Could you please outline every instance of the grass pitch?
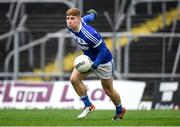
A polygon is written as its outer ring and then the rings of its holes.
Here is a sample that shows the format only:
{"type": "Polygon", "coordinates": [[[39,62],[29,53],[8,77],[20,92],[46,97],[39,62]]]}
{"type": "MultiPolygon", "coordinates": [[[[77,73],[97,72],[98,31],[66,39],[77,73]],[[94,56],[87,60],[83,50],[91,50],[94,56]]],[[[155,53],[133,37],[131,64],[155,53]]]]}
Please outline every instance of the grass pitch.
{"type": "Polygon", "coordinates": [[[82,111],[78,110],[62,110],[58,109],[54,110],[55,109],[41,110],[20,110],[10,109],[6,109],[4,110],[0,110],[0,126],[180,126],[180,110],[175,111],[171,110],[160,110],[142,111],[144,110],[136,111],[130,111],[132,110],[127,111],[125,115],[123,120],[117,121],[112,121],[111,119],[114,113],[114,111],[108,110],[97,110],[89,115],[87,118],[79,120],[75,117],[82,111]]]}

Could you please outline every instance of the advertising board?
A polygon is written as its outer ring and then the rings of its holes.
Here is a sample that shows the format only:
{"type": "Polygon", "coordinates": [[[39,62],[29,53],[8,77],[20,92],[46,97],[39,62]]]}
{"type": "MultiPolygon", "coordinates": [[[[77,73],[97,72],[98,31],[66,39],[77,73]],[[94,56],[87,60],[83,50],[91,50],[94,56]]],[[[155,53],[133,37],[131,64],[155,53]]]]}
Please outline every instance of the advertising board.
{"type": "MultiPolygon", "coordinates": [[[[78,96],[75,92],[70,82],[68,81],[43,82],[38,82],[17,81],[19,82],[11,81],[1,81],[0,84],[0,108],[10,108],[27,109],[38,108],[36,109],[55,108],[78,109],[83,107],[83,104],[78,96]]],[[[145,86],[145,82],[132,81],[116,80],[114,82],[114,87],[119,94],[120,94],[122,102],[122,105],[126,107],[128,109],[138,109],[144,90],[145,86]]],[[[114,106],[110,99],[104,92],[100,83],[100,81],[83,81],[86,85],[89,97],[92,102],[96,107],[96,109],[114,109],[114,106]]]]}

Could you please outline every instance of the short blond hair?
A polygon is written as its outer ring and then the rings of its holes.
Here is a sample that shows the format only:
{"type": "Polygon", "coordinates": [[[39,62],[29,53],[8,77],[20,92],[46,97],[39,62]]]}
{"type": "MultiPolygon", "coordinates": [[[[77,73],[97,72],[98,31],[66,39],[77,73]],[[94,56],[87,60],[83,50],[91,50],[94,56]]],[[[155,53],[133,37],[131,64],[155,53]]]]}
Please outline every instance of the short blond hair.
{"type": "Polygon", "coordinates": [[[71,8],[66,11],[66,16],[71,16],[69,15],[80,17],[81,15],[80,9],[76,8],[71,8]]]}

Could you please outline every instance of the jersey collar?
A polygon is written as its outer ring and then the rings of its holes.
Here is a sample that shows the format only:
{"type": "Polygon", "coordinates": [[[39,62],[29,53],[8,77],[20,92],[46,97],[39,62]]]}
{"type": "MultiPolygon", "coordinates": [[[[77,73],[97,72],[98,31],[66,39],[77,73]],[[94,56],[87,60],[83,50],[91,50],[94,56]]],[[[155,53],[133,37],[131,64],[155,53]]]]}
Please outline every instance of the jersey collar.
{"type": "Polygon", "coordinates": [[[82,27],[82,22],[80,22],[79,28],[77,32],[79,33],[82,27]]]}

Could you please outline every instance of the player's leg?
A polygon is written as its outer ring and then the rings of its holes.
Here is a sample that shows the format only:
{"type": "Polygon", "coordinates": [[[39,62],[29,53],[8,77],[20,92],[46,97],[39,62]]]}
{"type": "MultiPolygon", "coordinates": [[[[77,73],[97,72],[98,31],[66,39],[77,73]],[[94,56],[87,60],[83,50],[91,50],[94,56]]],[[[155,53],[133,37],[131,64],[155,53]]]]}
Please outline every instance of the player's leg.
{"type": "Polygon", "coordinates": [[[83,82],[81,81],[89,74],[82,74],[80,73],[74,68],[70,78],[70,80],[72,84],[74,89],[78,95],[79,95],[85,106],[82,112],[77,118],[83,118],[85,117],[91,112],[95,109],[94,105],[91,104],[93,103],[91,103],[87,94],[87,91],[85,86],[83,82]]]}
{"type": "Polygon", "coordinates": [[[117,92],[113,87],[113,78],[114,66],[114,62],[113,60],[109,62],[104,64],[100,64],[98,67],[98,69],[94,70],[95,74],[100,78],[101,78],[101,83],[104,90],[106,94],[110,97],[116,108],[116,110],[115,117],[112,119],[120,119],[122,118],[124,113],[125,113],[125,108],[122,107],[121,103],[120,96],[117,92]]]}
{"type": "Polygon", "coordinates": [[[85,77],[87,75],[84,75],[80,73],[74,68],[70,77],[70,80],[72,84],[74,89],[76,92],[80,97],[83,96],[87,95],[87,91],[85,86],[83,82],[82,81],[85,77]]]}
{"type": "Polygon", "coordinates": [[[113,79],[111,78],[109,79],[101,79],[101,83],[103,88],[105,92],[111,99],[115,106],[116,105],[117,105],[121,103],[120,96],[117,92],[113,87],[112,82],[113,84],[113,79]]]}
{"type": "Polygon", "coordinates": [[[114,62],[113,60],[109,62],[104,64],[100,64],[96,70],[94,70],[94,73],[101,79],[101,83],[104,90],[106,94],[110,97],[114,104],[115,105],[119,105],[121,103],[119,94],[115,91],[117,90],[114,90],[113,85],[113,78],[114,66],[114,62]]]}
{"type": "Polygon", "coordinates": [[[110,97],[116,108],[116,112],[114,118],[113,116],[113,120],[115,120],[122,119],[124,114],[126,110],[123,106],[122,108],[120,96],[117,92],[113,87],[113,79],[111,78],[109,79],[101,79],[101,83],[104,90],[106,94],[110,97]]]}

